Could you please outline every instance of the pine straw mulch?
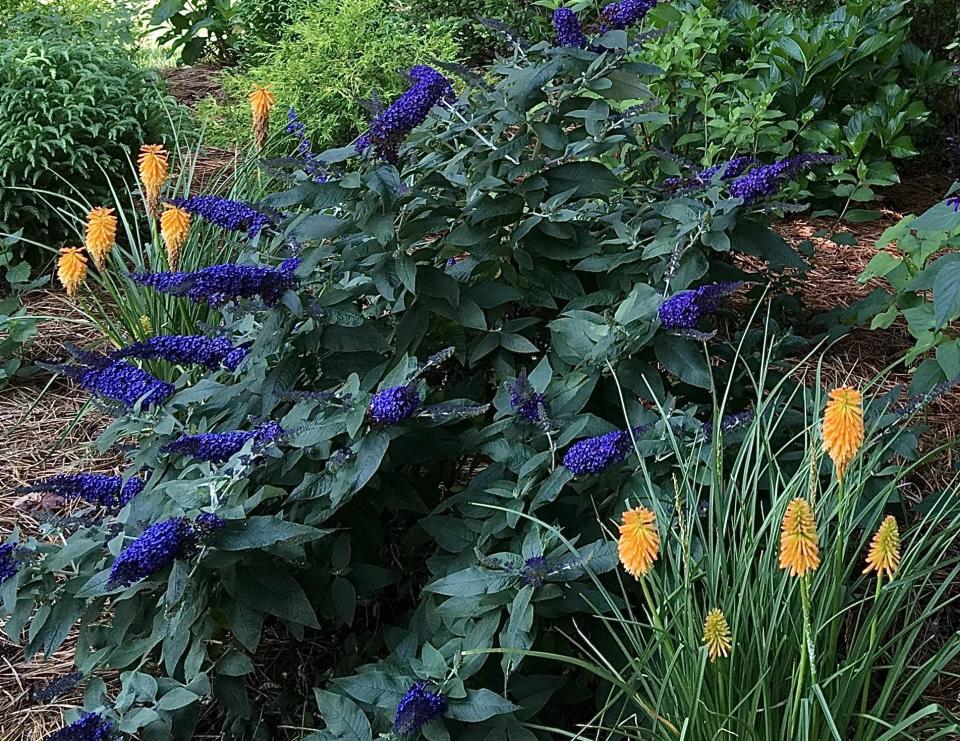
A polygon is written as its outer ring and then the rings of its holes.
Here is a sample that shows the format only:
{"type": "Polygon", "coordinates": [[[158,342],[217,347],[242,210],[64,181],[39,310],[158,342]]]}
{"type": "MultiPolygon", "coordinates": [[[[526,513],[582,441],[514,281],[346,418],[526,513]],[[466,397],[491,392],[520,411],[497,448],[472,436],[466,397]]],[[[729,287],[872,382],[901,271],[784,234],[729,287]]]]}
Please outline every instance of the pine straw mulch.
{"type": "Polygon", "coordinates": [[[223,87],[223,71],[219,66],[208,64],[201,64],[189,67],[175,67],[158,71],[167,83],[167,92],[178,102],[191,108],[195,108],[199,101],[209,97],[222,102],[226,97],[226,93],[223,87]]]}

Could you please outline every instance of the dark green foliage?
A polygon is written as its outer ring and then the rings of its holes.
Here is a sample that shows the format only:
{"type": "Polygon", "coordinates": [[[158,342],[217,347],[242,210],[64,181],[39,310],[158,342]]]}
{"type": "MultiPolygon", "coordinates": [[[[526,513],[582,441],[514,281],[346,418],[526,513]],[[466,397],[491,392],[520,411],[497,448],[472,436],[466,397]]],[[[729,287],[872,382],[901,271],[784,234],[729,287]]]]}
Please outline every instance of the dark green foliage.
{"type": "Polygon", "coordinates": [[[232,44],[244,66],[250,66],[271,53],[274,47],[309,6],[311,0],[244,0],[237,5],[233,18],[235,31],[232,44]]]}
{"type": "Polygon", "coordinates": [[[134,155],[141,142],[158,140],[166,129],[167,121],[156,75],[140,70],[122,48],[81,39],[44,35],[36,38],[24,37],[0,39],[0,230],[11,232],[22,227],[26,238],[34,240],[48,235],[48,229],[58,218],[44,199],[59,207],[58,198],[41,191],[74,195],[73,188],[91,200],[102,195],[106,173],[129,172],[128,156],[134,155]]]}
{"type": "Polygon", "coordinates": [[[181,61],[186,64],[190,64],[205,56],[224,62],[234,61],[236,54],[233,47],[235,3],[231,0],[160,0],[154,3],[149,19],[151,27],[164,31],[159,41],[179,53],[181,61]]]}
{"type": "Polygon", "coordinates": [[[456,29],[457,38],[465,55],[472,59],[492,57],[491,50],[508,46],[503,37],[481,23],[481,19],[495,19],[506,25],[512,32],[525,39],[540,39],[548,32],[550,14],[548,10],[529,0],[455,0],[448,2],[441,0],[413,0],[409,6],[415,15],[431,19],[441,20],[456,29]]]}
{"type": "Polygon", "coordinates": [[[7,385],[14,376],[22,369],[22,352],[36,336],[39,321],[28,314],[21,302],[22,293],[36,289],[47,281],[46,277],[30,281],[30,265],[16,258],[18,235],[0,240],[0,278],[9,288],[0,299],[0,389],[7,385]]]}

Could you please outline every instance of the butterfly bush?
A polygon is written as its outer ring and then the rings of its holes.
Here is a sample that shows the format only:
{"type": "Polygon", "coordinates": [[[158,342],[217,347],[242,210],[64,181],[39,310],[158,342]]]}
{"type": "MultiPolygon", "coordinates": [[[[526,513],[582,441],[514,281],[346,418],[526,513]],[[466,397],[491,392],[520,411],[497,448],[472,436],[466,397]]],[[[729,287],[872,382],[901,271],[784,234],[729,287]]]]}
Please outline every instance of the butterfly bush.
{"type": "Polygon", "coordinates": [[[534,423],[541,422],[547,413],[544,395],[536,392],[526,379],[525,375],[521,375],[510,387],[509,401],[511,408],[518,416],[527,421],[534,423]]]}
{"type": "Polygon", "coordinates": [[[408,690],[398,704],[395,713],[393,724],[393,733],[402,738],[410,738],[419,733],[423,726],[442,716],[446,710],[446,700],[442,694],[427,690],[427,682],[419,681],[408,690]]]}
{"type": "Polygon", "coordinates": [[[169,203],[226,230],[246,232],[252,238],[275,224],[272,216],[258,210],[246,203],[212,195],[198,195],[185,198],[171,198],[169,203]]]}
{"type": "Polygon", "coordinates": [[[11,578],[19,571],[22,561],[15,559],[14,554],[18,544],[15,543],[5,543],[0,546],[0,584],[2,584],[11,578]]]}
{"type": "Polygon", "coordinates": [[[581,440],[571,446],[564,455],[563,465],[576,476],[580,476],[599,473],[613,465],[622,463],[633,448],[633,439],[641,436],[652,428],[652,423],[625,430],[615,430],[602,435],[581,440]]]}
{"type": "Polygon", "coordinates": [[[604,7],[601,14],[605,22],[601,27],[601,32],[615,29],[622,30],[638,24],[656,4],[657,0],[621,0],[621,2],[612,3],[604,7]]]}
{"type": "Polygon", "coordinates": [[[685,178],[677,177],[668,178],[663,184],[667,190],[677,190],[690,191],[710,184],[718,174],[721,181],[728,181],[740,176],[751,166],[758,161],[752,156],[739,156],[725,163],[721,163],[702,170],[690,177],[685,178]]]}
{"type": "Polygon", "coordinates": [[[570,8],[558,8],[553,12],[552,21],[555,32],[555,42],[556,46],[583,48],[587,47],[587,40],[581,29],[579,21],[575,13],[570,8]]]}
{"type": "Polygon", "coordinates": [[[375,423],[387,425],[394,425],[411,417],[421,406],[421,400],[418,389],[415,383],[409,383],[388,388],[374,394],[369,405],[369,415],[375,423]]]}
{"type": "Polygon", "coordinates": [[[106,741],[114,737],[113,724],[97,713],[89,712],[83,715],[76,721],[46,737],[44,741],[106,741]]]}
{"type": "Polygon", "coordinates": [[[287,290],[292,290],[298,283],[295,272],[300,263],[300,258],[288,258],[276,268],[258,266],[227,264],[215,265],[193,272],[171,272],[133,273],[130,277],[133,281],[161,292],[185,297],[196,303],[206,303],[215,307],[235,300],[259,298],[267,306],[275,305],[287,290]]]}
{"type": "Polygon", "coordinates": [[[91,473],[80,473],[76,474],[58,474],[29,487],[24,487],[19,491],[49,493],[67,499],[78,499],[94,504],[110,508],[121,507],[141,493],[145,486],[144,479],[134,476],[123,482],[123,476],[91,473]]]}
{"type": "Polygon", "coordinates": [[[116,402],[129,409],[133,408],[139,400],[143,409],[161,405],[174,393],[174,386],[123,360],[110,360],[105,358],[92,360],[93,364],[67,365],[54,366],[54,369],[73,379],[94,396],[98,398],[116,402]]]}
{"type": "Polygon", "coordinates": [[[666,329],[674,331],[695,331],[700,321],[718,310],[721,299],[731,294],[742,286],[742,282],[735,281],[710,284],[676,293],[661,304],[658,311],[660,321],[666,329]]]}
{"type": "Polygon", "coordinates": [[[114,353],[113,357],[124,358],[131,357],[146,360],[164,360],[178,364],[196,364],[204,366],[209,370],[214,370],[222,366],[232,371],[236,369],[249,353],[249,345],[234,346],[228,338],[223,336],[211,337],[200,335],[175,335],[173,336],[156,336],[144,341],[134,343],[114,353]]]}
{"type": "Polygon", "coordinates": [[[841,158],[826,154],[802,154],[784,159],[776,163],[757,167],[732,182],[728,188],[732,196],[743,199],[745,203],[752,204],[777,194],[787,180],[791,179],[801,172],[816,165],[833,163],[841,158]]]}
{"type": "Polygon", "coordinates": [[[171,518],[151,525],[137,538],[122,550],[113,563],[107,583],[112,586],[128,586],[157,573],[170,565],[178,558],[187,558],[193,555],[203,537],[224,526],[224,520],[211,513],[200,514],[195,523],[184,517],[171,518]]]}
{"type": "Polygon", "coordinates": [[[286,433],[281,426],[274,422],[267,422],[249,431],[213,432],[181,436],[164,447],[165,452],[190,457],[196,460],[217,463],[224,462],[240,451],[249,441],[253,441],[255,450],[260,449],[280,438],[286,433]]]}
{"type": "Polygon", "coordinates": [[[291,107],[288,112],[288,122],[285,128],[286,132],[297,138],[297,145],[294,155],[302,161],[305,174],[315,182],[321,183],[326,181],[325,164],[321,158],[313,152],[312,142],[307,135],[306,126],[299,118],[295,108],[291,107]]]}
{"type": "Polygon", "coordinates": [[[454,96],[451,84],[444,76],[429,66],[420,65],[410,68],[408,75],[413,84],[403,95],[372,120],[368,132],[359,137],[355,145],[356,152],[361,153],[372,147],[376,156],[395,165],[399,159],[399,148],[411,131],[425,121],[431,109],[443,100],[452,100],[454,96]]]}

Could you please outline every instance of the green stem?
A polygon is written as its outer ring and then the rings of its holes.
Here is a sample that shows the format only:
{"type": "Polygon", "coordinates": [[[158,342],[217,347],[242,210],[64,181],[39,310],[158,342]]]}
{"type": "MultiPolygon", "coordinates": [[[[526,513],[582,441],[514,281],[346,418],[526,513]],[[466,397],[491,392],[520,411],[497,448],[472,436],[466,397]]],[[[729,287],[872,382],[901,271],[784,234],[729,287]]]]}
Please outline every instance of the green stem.
{"type": "Polygon", "coordinates": [[[654,601],[647,584],[646,577],[641,577],[639,581],[650,613],[653,624],[661,636],[664,644],[672,662],[676,656],[676,652],[660,618],[654,601]]]}
{"type": "Polygon", "coordinates": [[[882,587],[882,578],[883,572],[878,570],[874,598],[873,615],[871,619],[870,632],[869,649],[867,655],[866,675],[864,679],[861,698],[860,711],[861,718],[858,721],[858,729],[857,738],[862,737],[862,727],[867,708],[869,694],[871,674],[871,670],[873,663],[873,653],[876,648],[878,629],[878,617],[877,610],[882,587]]]}

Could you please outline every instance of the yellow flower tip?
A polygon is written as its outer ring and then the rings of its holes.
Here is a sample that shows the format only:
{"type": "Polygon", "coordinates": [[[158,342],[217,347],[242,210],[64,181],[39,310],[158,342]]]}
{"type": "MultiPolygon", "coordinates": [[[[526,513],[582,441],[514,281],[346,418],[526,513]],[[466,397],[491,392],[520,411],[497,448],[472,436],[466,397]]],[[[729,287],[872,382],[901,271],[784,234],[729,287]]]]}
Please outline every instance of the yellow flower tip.
{"type": "Polygon", "coordinates": [[[87,272],[87,260],[83,248],[75,247],[61,248],[57,266],[57,276],[69,296],[75,296],[79,286],[84,282],[87,272]]]}
{"type": "Polygon", "coordinates": [[[867,565],[863,572],[865,574],[875,571],[880,572],[885,572],[890,580],[899,567],[901,557],[899,529],[895,517],[887,515],[883,521],[872,539],[866,561],[867,565]]]}
{"type": "Polygon", "coordinates": [[[728,623],[724,614],[720,609],[714,608],[708,612],[704,625],[703,639],[711,661],[715,661],[719,656],[728,657],[732,647],[732,638],[728,623]]]}
{"type": "Polygon", "coordinates": [[[152,322],[149,316],[145,315],[140,315],[138,319],[140,328],[144,335],[148,337],[153,335],[154,333],[152,322]]]}
{"type": "Polygon", "coordinates": [[[820,564],[818,536],[813,511],[808,501],[802,498],[795,498],[788,505],[782,524],[780,543],[780,569],[789,569],[791,576],[803,576],[809,571],[816,570],[820,564]]]}
{"type": "Polygon", "coordinates": [[[638,507],[624,512],[622,516],[622,523],[619,527],[620,536],[618,546],[619,559],[627,572],[637,579],[649,572],[658,556],[660,541],[655,522],[655,513],[643,507],[638,507]]]}
{"type": "Polygon", "coordinates": [[[148,214],[153,217],[158,215],[161,190],[169,175],[168,154],[162,145],[153,145],[143,144],[138,159],[139,172],[144,194],[148,214]]]}
{"type": "Polygon", "coordinates": [[[275,103],[275,99],[271,92],[265,87],[255,85],[249,96],[253,123],[254,142],[258,149],[262,149],[267,137],[269,125],[269,113],[275,103]]]}
{"type": "Polygon", "coordinates": [[[861,393],[852,387],[840,387],[829,392],[829,398],[824,415],[823,426],[824,449],[834,462],[839,477],[843,476],[848,465],[864,442],[864,429],[861,393]]]}
{"type": "Polygon", "coordinates": [[[160,217],[161,233],[167,249],[168,264],[173,271],[178,268],[181,249],[187,238],[190,224],[190,215],[187,211],[169,204],[160,217]]]}
{"type": "Polygon", "coordinates": [[[117,228],[117,219],[112,208],[95,207],[88,213],[85,238],[85,246],[99,269],[104,269],[106,259],[115,244],[117,228]]]}

